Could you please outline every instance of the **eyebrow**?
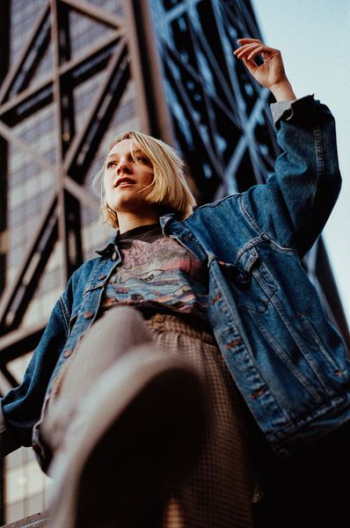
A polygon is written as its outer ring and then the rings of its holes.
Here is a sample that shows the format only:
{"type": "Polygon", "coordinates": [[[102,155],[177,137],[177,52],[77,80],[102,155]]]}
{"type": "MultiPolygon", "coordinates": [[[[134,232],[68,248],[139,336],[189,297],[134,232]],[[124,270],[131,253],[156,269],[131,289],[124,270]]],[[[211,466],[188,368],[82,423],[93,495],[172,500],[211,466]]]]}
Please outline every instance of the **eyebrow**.
{"type": "MultiPolygon", "coordinates": [[[[135,149],[137,150],[132,150],[134,151],[129,153],[132,155],[139,154],[139,153],[143,154],[143,152],[139,149],[135,149]]],[[[112,154],[108,156],[107,161],[113,158],[118,157],[118,154],[114,153],[116,154],[112,154]]]]}

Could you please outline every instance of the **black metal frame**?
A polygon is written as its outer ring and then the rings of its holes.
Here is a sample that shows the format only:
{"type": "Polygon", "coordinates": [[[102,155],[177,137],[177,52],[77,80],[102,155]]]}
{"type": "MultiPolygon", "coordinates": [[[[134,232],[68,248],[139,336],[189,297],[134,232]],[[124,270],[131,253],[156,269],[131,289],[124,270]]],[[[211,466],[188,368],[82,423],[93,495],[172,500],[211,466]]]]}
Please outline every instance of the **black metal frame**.
{"type": "MultiPolygon", "coordinates": [[[[64,253],[62,263],[66,280],[83,261],[81,210],[82,203],[98,212],[98,205],[83,187],[86,175],[93,162],[95,153],[126,90],[130,77],[134,80],[138,94],[137,101],[142,130],[178,147],[189,165],[189,173],[200,203],[211,201],[233,191],[243,191],[255,183],[264,182],[278,152],[274,129],[268,108],[269,94],[250,78],[244,68],[232,55],[236,37],[248,35],[260,36],[249,0],[189,0],[175,3],[170,0],[128,0],[124,2],[126,17],[121,18],[94,6],[87,0],[48,0],[41,12],[26,46],[14,65],[9,66],[9,1],[0,0],[0,34],[2,45],[0,57],[0,163],[1,167],[0,192],[0,370],[12,387],[18,383],[7,369],[7,362],[34,349],[44,329],[44,324],[24,331],[20,327],[50,257],[58,241],[62,242],[64,253]],[[27,153],[39,168],[49,171],[55,175],[57,186],[52,192],[12,286],[6,289],[7,168],[8,146],[12,142],[27,153]],[[58,153],[58,162],[54,165],[35,152],[25,141],[14,134],[13,127],[52,102],[55,107],[58,153]],[[71,50],[69,16],[71,9],[112,30],[100,44],[87,49],[83,56],[73,60],[71,50]],[[83,128],[77,133],[73,90],[99,72],[106,72],[83,128]],[[31,82],[51,42],[54,50],[54,68],[51,76],[32,86],[31,82]]],[[[334,321],[348,340],[348,328],[322,239],[312,250],[305,263],[334,321]]]]}

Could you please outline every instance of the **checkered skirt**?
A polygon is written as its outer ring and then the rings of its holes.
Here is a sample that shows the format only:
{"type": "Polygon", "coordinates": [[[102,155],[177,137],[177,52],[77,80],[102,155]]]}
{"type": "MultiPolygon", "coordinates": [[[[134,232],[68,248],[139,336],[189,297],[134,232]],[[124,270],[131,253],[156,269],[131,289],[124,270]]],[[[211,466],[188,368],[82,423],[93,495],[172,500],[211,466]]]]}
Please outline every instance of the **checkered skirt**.
{"type": "Polygon", "coordinates": [[[249,421],[247,408],[228,370],[212,333],[190,326],[178,317],[170,315],[157,314],[145,321],[160,349],[168,353],[181,355],[191,362],[204,381],[210,396],[211,414],[212,418],[207,438],[197,463],[181,489],[175,490],[166,510],[163,524],[164,528],[248,528],[252,526],[251,508],[253,489],[252,454],[249,437],[249,421]]]}

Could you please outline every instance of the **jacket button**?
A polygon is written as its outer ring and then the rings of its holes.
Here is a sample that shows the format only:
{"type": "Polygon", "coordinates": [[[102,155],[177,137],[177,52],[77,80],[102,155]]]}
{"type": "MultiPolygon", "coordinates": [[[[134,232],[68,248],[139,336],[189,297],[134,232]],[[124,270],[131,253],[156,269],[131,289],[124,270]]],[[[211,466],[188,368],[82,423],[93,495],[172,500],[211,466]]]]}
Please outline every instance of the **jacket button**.
{"type": "Polygon", "coordinates": [[[93,317],[94,315],[94,311],[90,310],[88,310],[88,311],[84,313],[84,317],[85,319],[89,319],[93,317]]]}
{"type": "Polygon", "coordinates": [[[111,255],[111,258],[114,262],[117,258],[117,253],[116,252],[112,252],[114,253],[111,255]]]}
{"type": "Polygon", "coordinates": [[[98,276],[98,279],[101,280],[105,279],[107,276],[106,274],[102,274],[98,276]]]}
{"type": "Polygon", "coordinates": [[[73,350],[74,349],[70,348],[66,350],[65,350],[64,354],[63,354],[65,358],[67,358],[71,356],[73,352],[73,350]]]}

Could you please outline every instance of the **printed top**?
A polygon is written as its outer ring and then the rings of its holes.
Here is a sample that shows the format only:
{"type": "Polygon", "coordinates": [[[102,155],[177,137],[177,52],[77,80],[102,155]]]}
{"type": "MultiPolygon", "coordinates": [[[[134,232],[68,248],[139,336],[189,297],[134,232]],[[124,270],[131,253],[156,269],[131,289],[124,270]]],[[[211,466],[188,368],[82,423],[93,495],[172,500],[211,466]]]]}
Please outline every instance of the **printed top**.
{"type": "Polygon", "coordinates": [[[144,316],[148,317],[156,312],[170,313],[180,315],[194,323],[207,323],[207,269],[197,257],[175,240],[164,236],[158,223],[135,228],[124,233],[118,237],[118,245],[123,260],[111,276],[104,293],[101,306],[102,310],[118,305],[132,305],[141,310],[144,316]]]}

